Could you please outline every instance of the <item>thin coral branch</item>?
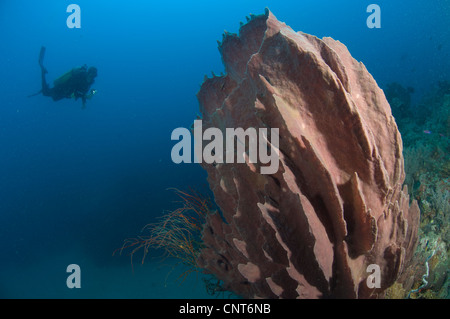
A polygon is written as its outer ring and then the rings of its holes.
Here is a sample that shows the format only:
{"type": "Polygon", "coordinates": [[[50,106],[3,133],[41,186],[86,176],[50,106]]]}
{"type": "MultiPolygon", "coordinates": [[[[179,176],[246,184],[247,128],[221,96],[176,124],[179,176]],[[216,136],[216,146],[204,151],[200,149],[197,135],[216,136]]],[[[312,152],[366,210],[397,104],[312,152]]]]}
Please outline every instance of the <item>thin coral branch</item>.
{"type": "Polygon", "coordinates": [[[190,273],[198,271],[197,259],[203,246],[201,235],[206,216],[211,212],[211,204],[210,200],[200,195],[194,191],[186,192],[173,188],[171,188],[180,199],[179,202],[182,206],[171,212],[168,212],[159,218],[159,221],[145,225],[142,230],[143,235],[132,238],[126,239],[121,248],[117,249],[113,254],[117,252],[121,254],[125,251],[130,251],[131,264],[135,253],[142,250],[143,254],[141,261],[142,264],[151,249],[162,249],[164,258],[169,257],[173,257],[179,260],[179,262],[189,267],[180,277],[183,282],[190,273]]]}

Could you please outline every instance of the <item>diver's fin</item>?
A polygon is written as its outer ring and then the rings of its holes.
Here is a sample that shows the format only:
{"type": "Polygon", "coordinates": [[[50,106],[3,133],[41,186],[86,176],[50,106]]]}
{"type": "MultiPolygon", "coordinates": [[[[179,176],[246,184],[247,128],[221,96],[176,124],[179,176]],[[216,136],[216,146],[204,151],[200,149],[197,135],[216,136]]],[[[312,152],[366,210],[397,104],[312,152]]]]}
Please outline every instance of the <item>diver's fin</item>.
{"type": "Polygon", "coordinates": [[[42,46],[40,51],[39,60],[39,64],[41,68],[44,68],[43,63],[44,58],[46,50],[47,49],[43,46],[42,46]]]}
{"type": "Polygon", "coordinates": [[[28,98],[31,97],[36,96],[42,93],[42,90],[41,90],[38,92],[27,96],[28,98]]]}

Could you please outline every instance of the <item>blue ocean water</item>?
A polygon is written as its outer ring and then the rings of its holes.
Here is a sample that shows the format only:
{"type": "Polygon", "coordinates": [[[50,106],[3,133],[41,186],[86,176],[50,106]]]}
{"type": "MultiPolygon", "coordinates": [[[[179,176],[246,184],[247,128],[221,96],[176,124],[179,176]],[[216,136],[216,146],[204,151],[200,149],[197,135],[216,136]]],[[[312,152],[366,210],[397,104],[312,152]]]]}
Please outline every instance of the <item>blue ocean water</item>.
{"type": "Polygon", "coordinates": [[[121,246],[124,238],[136,236],[144,225],[153,221],[166,210],[174,209],[175,196],[166,188],[195,189],[208,194],[206,174],[197,164],[174,164],[169,156],[172,147],[171,132],[178,127],[189,127],[199,112],[196,94],[205,74],[224,71],[215,40],[221,40],[223,31],[238,32],[240,22],[250,13],[261,14],[267,6],[276,16],[294,29],[321,37],[330,36],[344,43],[356,59],[363,62],[381,86],[394,81],[415,88],[414,98],[419,98],[434,82],[447,79],[450,72],[450,14],[450,0],[420,0],[330,1],[265,1],[259,0],[237,1],[113,1],[99,0],[43,1],[3,0],[0,4],[0,153],[0,298],[208,298],[202,282],[194,276],[182,285],[177,284],[173,261],[159,262],[150,258],[141,266],[135,265],[133,274],[128,256],[112,256],[112,251],[121,246]],[[45,60],[49,82],[73,67],[85,64],[99,68],[94,88],[99,92],[82,111],[80,101],[66,100],[55,102],[44,96],[26,97],[40,89],[39,49],[44,44],[47,49],[45,60]],[[73,263],[80,265],[82,273],[82,289],[68,289],[66,267],[73,263]],[[66,26],[67,5],[77,3],[81,9],[81,29],[71,29],[66,26]],[[368,29],[366,7],[373,2],[381,7],[381,29],[368,29]]]}

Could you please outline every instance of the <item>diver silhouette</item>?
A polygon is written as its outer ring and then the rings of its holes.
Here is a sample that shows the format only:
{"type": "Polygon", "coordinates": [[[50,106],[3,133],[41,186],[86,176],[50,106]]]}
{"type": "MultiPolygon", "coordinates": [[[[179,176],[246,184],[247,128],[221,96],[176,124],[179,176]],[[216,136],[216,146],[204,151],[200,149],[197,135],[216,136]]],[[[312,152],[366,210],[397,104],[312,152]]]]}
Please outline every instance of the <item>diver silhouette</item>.
{"type": "Polygon", "coordinates": [[[86,104],[86,100],[91,98],[98,92],[94,89],[90,89],[90,87],[94,82],[94,80],[97,75],[97,68],[93,67],[87,68],[87,64],[80,67],[74,68],[64,74],[58,78],[54,80],[54,86],[51,88],[46,81],[46,77],[47,71],[43,64],[46,48],[42,45],[40,52],[39,59],[39,63],[41,70],[42,89],[37,93],[27,96],[29,97],[37,95],[41,93],[45,96],[50,96],[55,102],[64,98],[73,98],[76,100],[81,97],[83,108],[85,108],[86,104]]]}

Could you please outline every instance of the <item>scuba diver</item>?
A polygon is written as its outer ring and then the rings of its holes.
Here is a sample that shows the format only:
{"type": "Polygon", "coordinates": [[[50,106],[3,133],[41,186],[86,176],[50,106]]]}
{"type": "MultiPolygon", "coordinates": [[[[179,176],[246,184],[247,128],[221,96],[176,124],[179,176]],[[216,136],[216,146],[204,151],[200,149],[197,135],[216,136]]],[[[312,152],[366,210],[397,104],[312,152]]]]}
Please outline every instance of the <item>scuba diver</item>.
{"type": "Polygon", "coordinates": [[[43,46],[40,51],[39,59],[39,63],[41,70],[42,89],[38,92],[27,97],[29,97],[37,95],[41,93],[45,96],[50,96],[55,102],[64,98],[73,98],[76,100],[81,97],[83,108],[85,108],[86,104],[86,100],[92,98],[98,91],[94,89],[90,89],[90,87],[94,82],[94,80],[97,75],[97,69],[94,67],[87,68],[86,64],[81,67],[74,68],[61,76],[54,81],[54,85],[51,89],[46,81],[45,75],[48,73],[43,64],[44,55],[45,55],[46,48],[43,46]]]}

